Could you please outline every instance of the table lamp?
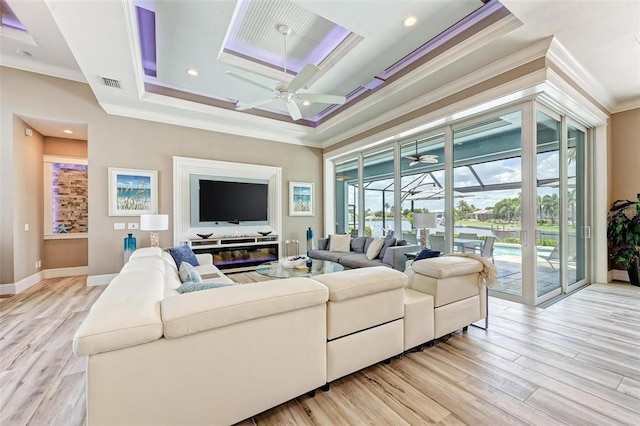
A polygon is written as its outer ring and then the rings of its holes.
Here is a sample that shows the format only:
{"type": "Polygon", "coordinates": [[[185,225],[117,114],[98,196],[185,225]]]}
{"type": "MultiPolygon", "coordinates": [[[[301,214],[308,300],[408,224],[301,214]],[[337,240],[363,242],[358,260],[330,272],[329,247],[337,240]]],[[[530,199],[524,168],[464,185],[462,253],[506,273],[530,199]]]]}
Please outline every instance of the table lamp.
{"type": "Polygon", "coordinates": [[[164,214],[140,214],[140,230],[151,231],[150,235],[151,247],[159,247],[159,233],[156,231],[167,230],[168,228],[168,215],[164,214]]]}
{"type": "Polygon", "coordinates": [[[429,232],[427,228],[435,228],[437,225],[437,217],[436,213],[414,213],[413,220],[413,225],[415,229],[420,229],[420,245],[423,250],[426,246],[427,237],[429,232]]]}

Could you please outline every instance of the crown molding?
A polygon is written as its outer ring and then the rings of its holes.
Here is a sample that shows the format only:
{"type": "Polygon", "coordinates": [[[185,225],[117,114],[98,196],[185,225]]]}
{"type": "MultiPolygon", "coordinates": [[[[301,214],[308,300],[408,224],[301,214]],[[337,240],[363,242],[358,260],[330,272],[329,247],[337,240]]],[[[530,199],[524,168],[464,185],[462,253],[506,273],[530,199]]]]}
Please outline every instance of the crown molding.
{"type": "Polygon", "coordinates": [[[640,96],[639,98],[633,99],[616,104],[616,105],[611,111],[611,113],[618,113],[626,111],[640,108],[640,96]]]}
{"type": "Polygon", "coordinates": [[[32,59],[14,56],[0,55],[0,66],[4,66],[24,71],[36,73],[58,78],[84,83],[88,82],[80,70],[75,70],[56,66],[36,61],[32,59]]]}
{"type": "MultiPolygon", "coordinates": [[[[347,120],[355,118],[359,114],[377,104],[384,101],[387,97],[407,89],[411,86],[427,78],[434,73],[452,64],[483,46],[522,25],[520,21],[512,15],[508,16],[480,31],[451,48],[404,76],[377,91],[348,109],[322,123],[315,129],[320,137],[323,132],[347,120]]],[[[425,103],[424,98],[414,100],[378,117],[352,129],[348,132],[327,139],[323,145],[324,148],[362,132],[365,127],[370,128],[401,116],[416,109],[416,104],[428,105],[432,100],[425,103]]]]}
{"type": "Polygon", "coordinates": [[[105,112],[109,114],[205,130],[229,134],[317,148],[321,148],[320,144],[310,139],[314,130],[288,123],[276,121],[266,118],[242,114],[234,111],[211,107],[174,99],[158,95],[145,94],[143,101],[148,101],[161,107],[166,106],[179,108],[178,111],[158,111],[137,107],[129,107],[117,104],[99,103],[105,112]],[[179,116],[176,114],[185,114],[185,109],[206,117],[195,117],[179,116]]]}
{"type": "Polygon", "coordinates": [[[497,76],[544,56],[548,50],[550,39],[546,39],[521,50],[516,53],[484,67],[444,86],[418,97],[414,100],[393,109],[384,114],[379,115],[376,119],[355,127],[346,132],[328,139],[323,144],[324,149],[343,140],[356,136],[371,128],[385,123],[421,108],[487,80],[497,76]]]}
{"type": "Polygon", "coordinates": [[[614,109],[616,102],[614,98],[602,84],[574,58],[566,48],[554,37],[552,37],[547,58],[574,82],[604,107],[608,112],[614,109]]]}

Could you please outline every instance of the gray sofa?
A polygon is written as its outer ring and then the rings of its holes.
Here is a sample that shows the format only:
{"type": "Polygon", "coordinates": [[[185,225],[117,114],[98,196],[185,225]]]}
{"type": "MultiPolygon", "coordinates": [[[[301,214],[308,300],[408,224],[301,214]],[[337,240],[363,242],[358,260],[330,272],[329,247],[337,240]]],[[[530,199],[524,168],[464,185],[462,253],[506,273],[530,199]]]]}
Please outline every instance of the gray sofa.
{"type": "Polygon", "coordinates": [[[329,251],[329,238],[319,238],[317,244],[317,249],[309,251],[309,257],[315,259],[333,261],[341,264],[347,269],[353,269],[365,267],[382,266],[388,266],[400,271],[405,271],[406,260],[405,253],[415,252],[419,250],[419,246],[407,244],[405,240],[396,240],[389,246],[383,249],[378,257],[370,261],[366,256],[366,252],[374,237],[359,237],[351,239],[350,244],[351,251],[347,252],[329,251]]]}

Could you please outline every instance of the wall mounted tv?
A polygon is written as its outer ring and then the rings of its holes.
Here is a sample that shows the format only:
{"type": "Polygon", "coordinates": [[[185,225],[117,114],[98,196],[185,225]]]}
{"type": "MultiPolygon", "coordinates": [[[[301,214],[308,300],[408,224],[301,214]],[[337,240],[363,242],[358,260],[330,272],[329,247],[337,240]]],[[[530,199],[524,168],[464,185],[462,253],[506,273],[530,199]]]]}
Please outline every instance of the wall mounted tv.
{"type": "Polygon", "coordinates": [[[199,222],[216,222],[220,224],[247,222],[266,222],[268,218],[268,182],[249,182],[214,180],[200,178],[198,182],[199,222]]]}

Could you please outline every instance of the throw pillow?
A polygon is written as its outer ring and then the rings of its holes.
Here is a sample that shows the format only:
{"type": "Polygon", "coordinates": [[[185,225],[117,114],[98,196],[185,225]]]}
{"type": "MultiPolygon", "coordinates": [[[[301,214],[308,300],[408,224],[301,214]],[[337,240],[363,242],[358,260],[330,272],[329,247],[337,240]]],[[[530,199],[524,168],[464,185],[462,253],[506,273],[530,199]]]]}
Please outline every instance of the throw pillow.
{"type": "Polygon", "coordinates": [[[419,260],[428,258],[439,257],[440,255],[440,251],[433,251],[428,248],[424,248],[426,249],[421,250],[416,257],[415,256],[414,262],[419,260]]]}
{"type": "Polygon", "coordinates": [[[184,246],[172,247],[167,249],[173,258],[177,266],[179,269],[182,262],[186,262],[194,266],[199,266],[199,263],[196,258],[190,246],[186,245],[182,245],[184,246]]]}
{"type": "Polygon", "coordinates": [[[372,237],[366,237],[366,243],[365,241],[364,251],[362,252],[366,253],[368,250],[370,245],[374,240],[376,238],[372,237]]]}
{"type": "Polygon", "coordinates": [[[332,252],[336,251],[343,252],[350,252],[350,235],[346,234],[332,234],[330,237],[330,246],[329,250],[332,252]]]}
{"type": "Polygon", "coordinates": [[[184,293],[203,290],[224,287],[233,286],[238,284],[234,283],[205,283],[185,282],[175,290],[180,293],[184,293]]]}
{"type": "Polygon", "coordinates": [[[351,242],[351,247],[354,252],[359,253],[363,253],[365,252],[364,248],[366,241],[366,237],[362,236],[364,237],[360,237],[354,238],[351,242]]]}
{"type": "Polygon", "coordinates": [[[180,279],[182,283],[191,282],[198,283],[202,283],[202,278],[200,275],[190,263],[183,261],[180,266],[179,273],[180,279]]]}
{"type": "Polygon", "coordinates": [[[372,241],[367,250],[366,255],[367,259],[372,260],[379,256],[380,251],[384,245],[384,240],[381,236],[380,238],[376,238],[372,241]]]}
{"type": "Polygon", "coordinates": [[[394,246],[396,243],[396,239],[391,236],[386,236],[383,241],[384,241],[383,247],[381,249],[378,257],[382,260],[388,248],[394,246]]]}

